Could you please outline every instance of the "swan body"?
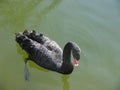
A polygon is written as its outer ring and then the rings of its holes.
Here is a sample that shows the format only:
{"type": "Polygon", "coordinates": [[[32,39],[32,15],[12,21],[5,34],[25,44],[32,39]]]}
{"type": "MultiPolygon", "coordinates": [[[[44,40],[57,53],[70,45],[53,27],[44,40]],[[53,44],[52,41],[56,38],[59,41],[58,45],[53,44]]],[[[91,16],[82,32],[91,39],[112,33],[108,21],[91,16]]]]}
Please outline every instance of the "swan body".
{"type": "Polygon", "coordinates": [[[56,42],[52,40],[45,36],[46,35],[36,33],[34,30],[32,31],[25,30],[23,33],[19,32],[20,33],[16,33],[16,40],[18,44],[19,44],[21,48],[25,50],[28,54],[28,58],[27,58],[25,63],[27,63],[27,60],[31,60],[37,64],[38,65],[44,68],[54,71],[64,74],[68,74],[72,73],[73,69],[73,64],[71,60],[71,51],[73,55],[73,58],[77,60],[78,62],[80,58],[80,49],[78,45],[76,43],[72,42],[68,42],[65,46],[63,50],[60,47],[56,42]]]}

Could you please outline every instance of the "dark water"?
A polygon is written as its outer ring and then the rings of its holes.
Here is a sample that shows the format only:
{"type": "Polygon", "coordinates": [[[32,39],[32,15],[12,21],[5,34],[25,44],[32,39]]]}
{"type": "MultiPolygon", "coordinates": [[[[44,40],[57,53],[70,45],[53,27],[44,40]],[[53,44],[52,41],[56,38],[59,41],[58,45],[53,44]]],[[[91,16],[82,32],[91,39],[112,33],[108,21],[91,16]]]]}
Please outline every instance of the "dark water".
{"type": "Polygon", "coordinates": [[[1,0],[0,3],[0,90],[120,90],[120,47],[120,5],[120,0],[1,0]],[[63,48],[66,42],[71,41],[76,42],[80,47],[82,51],[80,63],[79,67],[75,68],[72,74],[67,76],[62,75],[42,68],[32,62],[28,62],[30,74],[30,81],[26,82],[24,79],[24,58],[28,56],[26,54],[15,41],[15,37],[14,33],[17,32],[23,31],[24,29],[35,30],[43,33],[54,40],[58,42],[59,45],[63,48]]]}

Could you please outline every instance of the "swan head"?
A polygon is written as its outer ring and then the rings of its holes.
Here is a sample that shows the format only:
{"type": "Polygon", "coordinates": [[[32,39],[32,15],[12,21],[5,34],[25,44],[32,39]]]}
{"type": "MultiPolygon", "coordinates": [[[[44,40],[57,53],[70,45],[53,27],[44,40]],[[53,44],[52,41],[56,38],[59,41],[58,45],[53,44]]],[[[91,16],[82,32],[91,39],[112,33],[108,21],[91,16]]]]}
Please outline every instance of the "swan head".
{"type": "Polygon", "coordinates": [[[81,50],[77,44],[73,42],[72,41],[73,47],[72,48],[72,52],[74,60],[74,66],[78,66],[79,64],[80,56],[81,50]]]}

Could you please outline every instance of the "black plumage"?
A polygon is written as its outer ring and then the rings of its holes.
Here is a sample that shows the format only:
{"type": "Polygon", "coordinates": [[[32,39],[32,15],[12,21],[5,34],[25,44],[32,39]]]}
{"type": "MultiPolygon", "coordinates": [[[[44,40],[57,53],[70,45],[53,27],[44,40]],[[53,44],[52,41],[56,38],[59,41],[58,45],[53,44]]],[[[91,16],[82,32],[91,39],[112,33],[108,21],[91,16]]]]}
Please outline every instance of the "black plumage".
{"type": "Polygon", "coordinates": [[[63,50],[60,47],[56,42],[52,40],[45,36],[46,35],[36,33],[34,30],[30,32],[31,31],[25,30],[23,33],[19,32],[20,33],[16,33],[16,41],[18,42],[22,49],[23,49],[27,52],[29,57],[25,60],[28,61],[26,60],[31,60],[40,66],[41,66],[47,69],[58,72],[64,74],[70,74],[73,70],[73,64],[71,60],[71,52],[72,50],[73,57],[74,59],[79,60],[80,58],[80,49],[78,45],[76,43],[72,42],[68,42],[65,46],[63,50]]]}

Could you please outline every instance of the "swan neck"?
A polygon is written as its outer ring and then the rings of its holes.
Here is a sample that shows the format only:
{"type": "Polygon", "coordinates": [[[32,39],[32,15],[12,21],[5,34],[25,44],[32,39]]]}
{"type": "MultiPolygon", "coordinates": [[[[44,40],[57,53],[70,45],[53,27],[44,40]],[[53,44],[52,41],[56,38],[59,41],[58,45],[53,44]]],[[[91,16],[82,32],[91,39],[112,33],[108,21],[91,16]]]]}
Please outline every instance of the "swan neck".
{"type": "Polygon", "coordinates": [[[63,62],[71,62],[71,51],[72,47],[71,43],[68,42],[65,46],[63,50],[63,62]]]}

